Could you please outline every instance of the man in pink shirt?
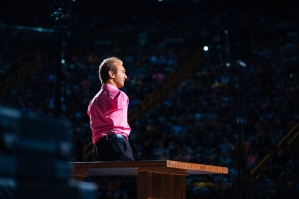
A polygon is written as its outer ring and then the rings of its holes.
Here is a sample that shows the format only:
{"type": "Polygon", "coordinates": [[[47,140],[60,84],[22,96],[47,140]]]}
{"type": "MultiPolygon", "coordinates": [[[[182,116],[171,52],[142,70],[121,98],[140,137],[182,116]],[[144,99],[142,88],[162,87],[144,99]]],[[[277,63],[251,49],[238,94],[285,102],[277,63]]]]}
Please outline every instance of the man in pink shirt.
{"type": "Polygon", "coordinates": [[[131,129],[128,123],[127,118],[129,99],[125,93],[118,89],[124,86],[124,83],[127,77],[121,60],[115,57],[111,57],[104,60],[99,67],[99,77],[102,83],[102,86],[100,90],[94,97],[89,104],[87,113],[90,118],[90,125],[92,132],[92,139],[94,146],[93,154],[96,161],[134,161],[132,150],[128,140],[131,129]]]}

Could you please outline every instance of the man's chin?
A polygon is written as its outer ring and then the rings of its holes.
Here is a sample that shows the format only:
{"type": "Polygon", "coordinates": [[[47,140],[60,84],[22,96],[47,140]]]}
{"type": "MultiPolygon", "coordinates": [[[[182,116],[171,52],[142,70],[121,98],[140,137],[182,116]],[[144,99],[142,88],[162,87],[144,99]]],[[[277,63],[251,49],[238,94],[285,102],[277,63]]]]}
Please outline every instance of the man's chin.
{"type": "Polygon", "coordinates": [[[118,85],[118,88],[120,88],[124,87],[124,84],[120,85],[118,85]]]}

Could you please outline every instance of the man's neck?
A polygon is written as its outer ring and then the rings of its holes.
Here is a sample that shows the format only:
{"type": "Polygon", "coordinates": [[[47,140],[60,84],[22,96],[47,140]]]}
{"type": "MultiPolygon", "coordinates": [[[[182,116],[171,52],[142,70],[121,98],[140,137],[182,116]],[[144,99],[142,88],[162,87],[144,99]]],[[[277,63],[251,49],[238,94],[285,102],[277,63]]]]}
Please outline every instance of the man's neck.
{"type": "Polygon", "coordinates": [[[113,86],[117,88],[117,86],[113,81],[109,80],[107,80],[109,81],[103,84],[108,84],[113,86]]]}

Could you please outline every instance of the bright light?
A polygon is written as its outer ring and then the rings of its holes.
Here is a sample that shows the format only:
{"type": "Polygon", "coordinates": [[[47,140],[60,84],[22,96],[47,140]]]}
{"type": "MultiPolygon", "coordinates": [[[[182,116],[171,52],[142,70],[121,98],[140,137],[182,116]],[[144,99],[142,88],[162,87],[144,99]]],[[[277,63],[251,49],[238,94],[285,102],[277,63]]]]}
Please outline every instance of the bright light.
{"type": "Polygon", "coordinates": [[[61,63],[64,64],[65,62],[64,58],[63,60],[62,58],[61,63]]]}
{"type": "Polygon", "coordinates": [[[209,47],[208,49],[208,46],[204,46],[203,50],[206,51],[208,51],[209,47]]]}
{"type": "Polygon", "coordinates": [[[238,62],[240,66],[246,67],[247,65],[247,64],[240,60],[237,60],[237,62],[238,62]]]}

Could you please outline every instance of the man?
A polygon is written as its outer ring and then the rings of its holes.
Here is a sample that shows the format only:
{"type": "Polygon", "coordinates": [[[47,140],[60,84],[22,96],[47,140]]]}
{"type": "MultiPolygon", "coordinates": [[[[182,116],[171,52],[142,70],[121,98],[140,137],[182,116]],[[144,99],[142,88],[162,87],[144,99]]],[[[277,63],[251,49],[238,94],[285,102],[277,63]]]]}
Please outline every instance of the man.
{"type": "Polygon", "coordinates": [[[132,150],[128,140],[131,129],[127,121],[127,116],[129,100],[128,96],[124,92],[118,89],[123,87],[124,83],[127,78],[125,69],[121,60],[115,57],[111,57],[104,60],[99,67],[99,77],[102,83],[101,89],[94,97],[89,104],[87,113],[90,118],[90,125],[92,132],[92,139],[94,146],[93,154],[96,161],[134,161],[132,150]]]}

